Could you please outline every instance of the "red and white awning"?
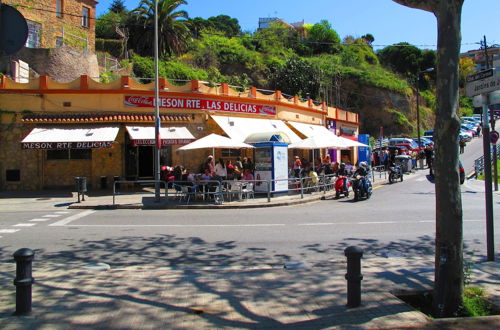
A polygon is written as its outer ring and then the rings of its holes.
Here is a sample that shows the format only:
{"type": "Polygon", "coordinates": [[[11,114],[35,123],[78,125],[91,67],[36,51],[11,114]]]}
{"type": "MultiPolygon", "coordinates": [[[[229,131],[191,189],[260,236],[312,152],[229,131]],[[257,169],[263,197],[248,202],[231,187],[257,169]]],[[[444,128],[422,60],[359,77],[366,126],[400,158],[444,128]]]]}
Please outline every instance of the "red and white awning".
{"type": "Polygon", "coordinates": [[[35,128],[21,141],[23,149],[78,149],[101,148],[110,148],[115,140],[119,130],[119,126],[81,126],[75,127],[71,126],[69,127],[41,127],[35,128]]]}

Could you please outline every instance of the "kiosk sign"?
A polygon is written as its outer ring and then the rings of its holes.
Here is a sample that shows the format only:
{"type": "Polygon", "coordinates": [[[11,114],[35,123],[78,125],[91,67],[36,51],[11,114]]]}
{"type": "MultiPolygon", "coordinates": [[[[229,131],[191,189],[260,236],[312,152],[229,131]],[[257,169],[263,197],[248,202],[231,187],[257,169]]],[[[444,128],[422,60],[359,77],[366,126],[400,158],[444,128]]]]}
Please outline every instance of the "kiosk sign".
{"type": "Polygon", "coordinates": [[[471,97],[482,94],[486,94],[500,89],[500,74],[494,69],[487,69],[468,76],[466,79],[466,96],[471,97]]]}

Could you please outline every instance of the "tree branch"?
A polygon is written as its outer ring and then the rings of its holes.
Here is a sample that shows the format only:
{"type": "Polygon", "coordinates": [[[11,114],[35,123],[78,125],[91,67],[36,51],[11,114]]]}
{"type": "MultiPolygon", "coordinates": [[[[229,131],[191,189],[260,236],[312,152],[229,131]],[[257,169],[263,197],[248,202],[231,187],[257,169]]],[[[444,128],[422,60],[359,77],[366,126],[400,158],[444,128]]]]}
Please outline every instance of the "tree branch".
{"type": "Polygon", "coordinates": [[[433,13],[435,13],[435,12],[438,7],[439,0],[392,0],[395,2],[404,6],[410,7],[412,8],[419,9],[433,13]]]}

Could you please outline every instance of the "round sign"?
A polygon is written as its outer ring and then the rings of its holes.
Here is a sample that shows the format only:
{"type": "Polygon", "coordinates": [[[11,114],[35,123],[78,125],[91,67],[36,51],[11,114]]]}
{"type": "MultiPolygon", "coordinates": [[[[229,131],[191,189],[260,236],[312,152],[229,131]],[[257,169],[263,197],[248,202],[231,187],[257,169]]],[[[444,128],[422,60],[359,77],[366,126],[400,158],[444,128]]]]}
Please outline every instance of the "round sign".
{"type": "Polygon", "coordinates": [[[497,131],[493,131],[491,132],[490,133],[490,141],[493,145],[494,144],[498,141],[499,137],[499,133],[497,131]]]}
{"type": "Polygon", "coordinates": [[[25,44],[28,37],[28,26],[26,21],[22,14],[14,7],[3,4],[0,3],[0,56],[13,54],[22,48],[25,44]]]}

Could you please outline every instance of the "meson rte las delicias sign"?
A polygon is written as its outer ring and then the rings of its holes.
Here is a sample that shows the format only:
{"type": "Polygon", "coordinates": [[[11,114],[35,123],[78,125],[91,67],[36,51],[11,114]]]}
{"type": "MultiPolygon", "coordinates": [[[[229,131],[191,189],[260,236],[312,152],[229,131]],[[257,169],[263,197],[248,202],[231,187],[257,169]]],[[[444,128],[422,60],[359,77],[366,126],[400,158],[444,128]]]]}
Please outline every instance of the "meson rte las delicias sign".
{"type": "MultiPolygon", "coordinates": [[[[276,106],[244,103],[225,101],[202,99],[196,99],[176,97],[159,97],[159,108],[169,109],[207,110],[227,112],[240,113],[248,113],[262,115],[276,115],[276,106]]],[[[142,96],[126,95],[124,98],[124,103],[126,107],[154,107],[154,96],[142,96]]]]}

